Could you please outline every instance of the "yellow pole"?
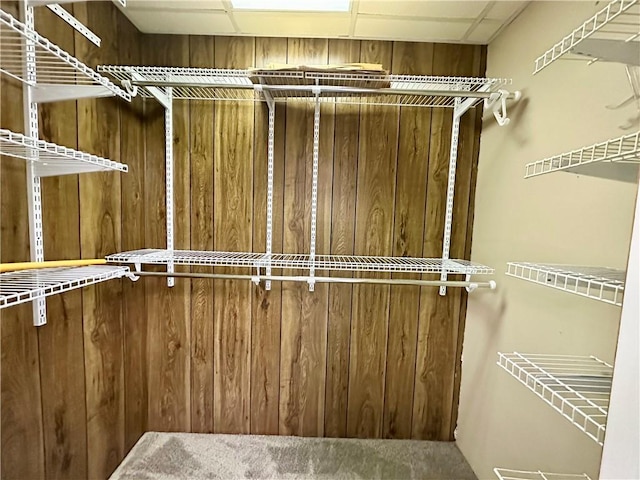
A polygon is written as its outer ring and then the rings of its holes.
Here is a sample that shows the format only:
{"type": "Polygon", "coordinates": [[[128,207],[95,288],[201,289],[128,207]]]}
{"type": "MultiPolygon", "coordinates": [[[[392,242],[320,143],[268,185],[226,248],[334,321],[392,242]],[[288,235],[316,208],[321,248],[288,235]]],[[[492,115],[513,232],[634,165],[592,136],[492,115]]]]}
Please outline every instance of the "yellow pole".
{"type": "Polygon", "coordinates": [[[8,263],[0,264],[0,273],[5,272],[23,270],[46,268],[67,267],[74,267],[96,265],[102,265],[107,263],[105,259],[82,259],[78,260],[64,260],[56,261],[34,262],[8,263]]]}

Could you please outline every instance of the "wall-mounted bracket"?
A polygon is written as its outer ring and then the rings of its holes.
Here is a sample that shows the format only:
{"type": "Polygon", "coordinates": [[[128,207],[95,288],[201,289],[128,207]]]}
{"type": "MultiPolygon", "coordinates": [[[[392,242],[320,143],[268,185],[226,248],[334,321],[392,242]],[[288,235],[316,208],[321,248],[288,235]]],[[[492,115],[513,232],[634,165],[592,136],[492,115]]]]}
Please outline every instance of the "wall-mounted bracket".
{"type": "Polygon", "coordinates": [[[313,279],[315,272],[316,239],[317,235],[317,215],[318,193],[319,154],[320,118],[320,97],[316,95],[314,103],[314,118],[313,141],[312,189],[311,202],[311,217],[310,260],[311,264],[310,271],[309,291],[314,291],[315,283],[313,279]]]}
{"type": "Polygon", "coordinates": [[[507,104],[506,106],[507,99],[512,99],[517,102],[521,97],[521,91],[516,91],[512,93],[502,89],[493,93],[489,98],[484,100],[484,105],[486,109],[491,109],[494,116],[499,126],[505,126],[509,124],[510,120],[507,114],[507,104]]]}
{"type": "Polygon", "coordinates": [[[65,9],[57,3],[55,4],[47,4],[46,6],[54,13],[73,28],[95,45],[100,47],[101,43],[101,39],[65,9]]]}

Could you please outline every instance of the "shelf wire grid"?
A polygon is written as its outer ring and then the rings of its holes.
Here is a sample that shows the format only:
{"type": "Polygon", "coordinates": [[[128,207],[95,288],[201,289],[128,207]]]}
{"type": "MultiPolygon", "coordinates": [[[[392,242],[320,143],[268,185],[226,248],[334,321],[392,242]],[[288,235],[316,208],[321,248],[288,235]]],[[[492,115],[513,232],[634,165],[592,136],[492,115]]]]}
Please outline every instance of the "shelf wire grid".
{"type": "Polygon", "coordinates": [[[514,353],[499,353],[498,365],[542,399],[565,418],[599,444],[603,445],[612,379],[612,366],[595,357],[514,353]]]}
{"type": "Polygon", "coordinates": [[[579,167],[599,162],[614,162],[640,164],[640,131],[630,134],[557,155],[527,164],[525,170],[525,178],[528,178],[557,171],[572,171],[579,174],[579,167]]]}
{"type": "Polygon", "coordinates": [[[624,271],[611,268],[567,265],[543,264],[520,262],[509,262],[506,274],[511,276],[556,289],[618,306],[622,306],[625,279],[626,275],[624,271]]]}
{"type": "Polygon", "coordinates": [[[41,140],[30,137],[4,129],[0,129],[0,154],[35,162],[34,169],[35,175],[41,177],[102,171],[115,171],[128,172],[128,166],[94,155],[89,154],[41,140]]]}
{"type": "Polygon", "coordinates": [[[0,9],[0,71],[18,80],[34,87],[88,85],[101,86],[112,94],[131,102],[131,95],[116,85],[107,78],[101,75],[25,25],[6,12],[0,9]],[[34,53],[36,62],[35,82],[25,76],[25,51],[24,46],[25,40],[32,41],[35,47],[34,53]]]}
{"type": "Polygon", "coordinates": [[[591,480],[589,476],[585,474],[567,474],[551,473],[539,471],[529,471],[498,468],[494,468],[494,471],[497,477],[501,480],[591,480]]]}
{"type": "Polygon", "coordinates": [[[640,42],[640,0],[614,0],[557,43],[536,59],[534,75],[564,55],[568,54],[583,41],[588,38],[621,42],[625,43],[632,42],[640,42]]]}
{"type": "Polygon", "coordinates": [[[434,107],[455,107],[455,98],[468,98],[475,99],[471,107],[510,82],[506,79],[488,78],[403,75],[370,75],[351,73],[334,73],[294,71],[288,72],[261,72],[257,74],[251,70],[136,66],[98,66],[98,71],[108,74],[116,80],[138,86],[140,95],[148,99],[154,97],[145,87],[154,86],[160,88],[172,87],[174,100],[237,100],[265,101],[264,90],[268,90],[270,95],[275,101],[300,100],[313,102],[317,93],[321,102],[377,105],[404,105],[434,107]],[[383,84],[389,86],[384,88],[371,88],[383,84]]]}
{"type": "Polygon", "coordinates": [[[122,278],[130,272],[129,267],[109,265],[65,268],[48,268],[10,272],[0,274],[0,308],[4,308],[72,290],[112,279],[122,278]]]}
{"type": "Polygon", "coordinates": [[[470,275],[475,274],[493,274],[493,268],[463,260],[444,260],[440,258],[425,258],[366,256],[316,255],[313,262],[308,254],[257,253],[239,252],[173,250],[145,249],[114,254],[106,257],[108,262],[113,263],[165,265],[172,261],[175,265],[202,266],[217,266],[261,268],[302,269],[309,270],[313,267],[318,271],[396,272],[416,273],[442,273],[470,275]]]}

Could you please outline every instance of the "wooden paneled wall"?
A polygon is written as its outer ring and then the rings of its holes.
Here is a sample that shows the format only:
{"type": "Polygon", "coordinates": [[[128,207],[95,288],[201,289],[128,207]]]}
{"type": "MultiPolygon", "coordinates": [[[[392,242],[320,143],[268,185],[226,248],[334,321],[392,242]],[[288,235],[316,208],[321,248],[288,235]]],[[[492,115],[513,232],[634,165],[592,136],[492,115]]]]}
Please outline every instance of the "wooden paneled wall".
{"type": "MultiPolygon", "coordinates": [[[[436,289],[400,286],[318,284],[311,294],[304,284],[274,282],[270,292],[241,281],[177,279],[175,288],[167,288],[165,279],[145,278],[138,282],[114,281],[48,299],[48,326],[32,328],[30,304],[3,310],[0,323],[2,346],[2,478],[106,478],[145,430],[452,440],[455,427],[466,292],[454,288],[441,298],[436,289]]],[[[451,110],[368,106],[322,105],[317,253],[438,257],[441,253],[451,122],[451,110]]],[[[100,257],[116,251],[165,246],[164,111],[154,102],[101,99],[45,105],[41,109],[41,137],[129,164],[129,172],[47,178],[43,183],[46,258],[100,257]]],[[[255,251],[265,250],[267,110],[263,104],[195,102],[174,103],[176,248],[255,251]]],[[[486,50],[478,46],[342,40],[141,35],[110,3],[92,2],[73,5],[74,14],[103,38],[99,50],[65,26],[45,8],[37,12],[38,30],[89,64],[133,64],[241,68],[273,62],[381,62],[395,73],[483,76],[486,50]]],[[[273,251],[307,252],[309,248],[313,108],[306,104],[277,106],[273,251]]],[[[1,157],[1,261],[29,259],[24,162],[1,157]]],[[[463,117],[455,203],[452,257],[468,258],[480,127],[480,113],[472,111],[463,117]]],[[[23,132],[21,86],[2,76],[1,127],[23,132]]],[[[15,11],[15,4],[3,1],[3,9],[15,11]]]]}

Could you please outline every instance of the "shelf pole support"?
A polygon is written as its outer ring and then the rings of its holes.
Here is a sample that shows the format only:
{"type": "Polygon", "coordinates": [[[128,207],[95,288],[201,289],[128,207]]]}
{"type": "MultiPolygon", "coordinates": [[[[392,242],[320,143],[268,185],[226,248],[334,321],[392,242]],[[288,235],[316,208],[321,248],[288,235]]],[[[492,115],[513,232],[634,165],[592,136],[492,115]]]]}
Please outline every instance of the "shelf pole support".
{"type": "MultiPolygon", "coordinates": [[[[27,162],[27,182],[30,246],[30,257],[32,262],[44,262],[43,230],[41,192],[41,179],[36,173],[36,164],[38,153],[35,151],[31,153],[33,159],[27,162]]],[[[26,135],[33,138],[39,138],[38,107],[34,100],[34,86],[36,82],[36,54],[34,40],[24,38],[25,58],[25,77],[28,83],[23,88],[24,127],[26,135]]],[[[46,325],[46,302],[44,298],[38,298],[33,301],[33,325],[38,326],[46,325]]],[[[20,2],[24,22],[27,27],[34,30],[34,10],[24,2],[20,2]]]]}
{"type": "MultiPolygon", "coordinates": [[[[447,281],[446,264],[449,259],[452,228],[453,212],[455,188],[456,171],[459,137],[460,116],[464,113],[465,109],[461,110],[462,98],[456,98],[454,108],[449,163],[449,167],[448,182],[446,198],[446,206],[444,231],[442,257],[443,265],[442,263],[441,281],[447,281]]],[[[438,293],[442,296],[446,295],[446,286],[441,286],[438,293]]]]}
{"type": "MultiPolygon", "coordinates": [[[[275,105],[270,92],[264,90],[264,95],[268,108],[268,167],[266,213],[266,257],[269,259],[266,267],[266,276],[268,277],[272,275],[271,265],[273,220],[274,170],[274,141],[275,119],[275,105]]],[[[267,291],[271,290],[271,280],[266,280],[265,287],[267,291]]]]}
{"type": "Polygon", "coordinates": [[[320,101],[319,92],[316,91],[314,103],[314,118],[313,141],[313,154],[312,179],[311,212],[310,265],[309,291],[314,291],[315,283],[315,261],[316,247],[317,225],[318,182],[319,158],[320,115],[320,101]]]}
{"type": "MultiPolygon", "coordinates": [[[[173,153],[173,116],[172,87],[166,88],[165,121],[165,152],[166,174],[165,180],[166,182],[166,219],[167,249],[171,257],[167,264],[167,273],[174,273],[174,263],[173,259],[174,241],[174,207],[173,168],[174,164],[173,153]]],[[[175,278],[170,276],[166,279],[168,287],[173,287],[175,284],[175,278]]]]}

